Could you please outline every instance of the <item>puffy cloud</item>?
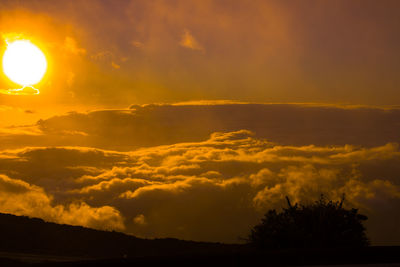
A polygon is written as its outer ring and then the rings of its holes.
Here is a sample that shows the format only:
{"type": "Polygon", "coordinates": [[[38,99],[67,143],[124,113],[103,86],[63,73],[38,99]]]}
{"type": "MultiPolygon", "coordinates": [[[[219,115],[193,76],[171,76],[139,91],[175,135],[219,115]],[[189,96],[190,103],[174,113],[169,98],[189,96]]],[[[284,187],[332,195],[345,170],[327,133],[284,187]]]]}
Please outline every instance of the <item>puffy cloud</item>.
{"type": "MultiPolygon", "coordinates": [[[[344,192],[347,205],[358,207],[369,216],[368,229],[374,244],[395,244],[399,237],[395,224],[400,222],[396,209],[400,208],[400,190],[397,176],[400,170],[400,152],[397,144],[391,143],[376,147],[365,147],[348,145],[338,146],[323,146],[309,145],[305,146],[279,145],[265,140],[246,130],[232,132],[214,132],[207,140],[196,142],[184,142],[168,145],[147,147],[124,152],[80,147],[51,147],[4,150],[0,152],[0,172],[20,183],[3,189],[11,192],[19,190],[45,199],[46,205],[63,211],[58,220],[98,227],[108,224],[132,234],[144,237],[175,237],[188,239],[237,242],[239,237],[245,237],[252,225],[256,224],[267,209],[284,207],[286,195],[294,202],[307,202],[315,200],[322,193],[333,199],[340,199],[344,192]],[[88,217],[80,216],[87,213],[92,215],[88,217]]],[[[34,213],[45,218],[55,218],[47,214],[34,213]]],[[[35,205],[25,210],[36,211],[35,205]]]]}
{"type": "Polygon", "coordinates": [[[134,223],[141,225],[145,225],[146,223],[145,216],[142,214],[140,214],[133,219],[134,223]]]}
{"type": "Polygon", "coordinates": [[[110,206],[92,207],[83,202],[82,203],[69,205],[67,212],[63,212],[60,219],[58,219],[58,222],[70,224],[75,225],[80,225],[93,228],[107,230],[116,230],[121,231],[125,230],[123,218],[118,210],[110,206]]]}
{"type": "Polygon", "coordinates": [[[0,175],[0,212],[42,218],[48,221],[67,224],[84,226],[98,229],[117,230],[124,230],[123,218],[118,210],[110,206],[92,207],[84,202],[71,203],[67,205],[53,205],[51,196],[47,195],[43,188],[39,187],[17,179],[12,179],[4,175],[0,175]]]}
{"type": "MultiPolygon", "coordinates": [[[[17,184],[4,184],[4,203],[11,202],[11,192],[26,190],[15,199],[25,199],[3,206],[3,211],[40,217],[53,221],[77,224],[100,228],[121,229],[129,233],[144,237],[175,237],[195,240],[237,242],[239,237],[245,237],[252,225],[256,224],[267,209],[285,206],[286,194],[293,201],[313,201],[322,193],[333,199],[340,199],[345,192],[348,205],[358,207],[369,216],[368,229],[374,244],[395,244],[400,236],[396,227],[400,220],[396,210],[400,207],[399,186],[397,175],[400,171],[400,151],[397,143],[400,137],[399,108],[356,107],[324,105],[286,104],[254,104],[220,101],[210,102],[135,106],[122,110],[102,110],[84,113],[74,112],[38,121],[36,125],[4,127],[0,129],[0,172],[17,184]]],[[[11,114],[13,110],[3,107],[0,112],[11,114]]]]}

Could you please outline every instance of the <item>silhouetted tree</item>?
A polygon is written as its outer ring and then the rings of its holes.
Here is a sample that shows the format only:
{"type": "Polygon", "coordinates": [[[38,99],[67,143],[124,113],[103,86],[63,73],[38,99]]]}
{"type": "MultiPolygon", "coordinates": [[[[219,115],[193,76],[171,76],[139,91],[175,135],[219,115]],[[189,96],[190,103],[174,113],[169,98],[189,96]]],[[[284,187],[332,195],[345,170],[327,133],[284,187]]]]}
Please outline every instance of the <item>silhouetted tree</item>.
{"type": "Polygon", "coordinates": [[[289,248],[322,247],[355,247],[368,246],[369,242],[363,224],[367,217],[358,213],[358,210],[353,208],[348,210],[343,207],[344,195],[341,201],[327,201],[322,194],[319,200],[311,204],[307,205],[291,204],[287,196],[288,207],[279,212],[275,210],[269,210],[265,215],[260,224],[255,226],[250,233],[248,241],[252,244],[259,248],[289,248]]]}

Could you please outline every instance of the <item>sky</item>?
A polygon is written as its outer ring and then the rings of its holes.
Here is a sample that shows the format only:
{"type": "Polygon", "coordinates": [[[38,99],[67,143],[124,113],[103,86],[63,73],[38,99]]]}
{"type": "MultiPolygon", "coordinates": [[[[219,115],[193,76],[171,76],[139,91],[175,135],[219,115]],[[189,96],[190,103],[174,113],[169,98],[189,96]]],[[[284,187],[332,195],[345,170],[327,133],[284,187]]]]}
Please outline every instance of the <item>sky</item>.
{"type": "Polygon", "coordinates": [[[369,217],[367,228],[373,244],[399,245],[400,171],[400,91],[400,67],[399,2],[395,0],[280,1],[210,0],[131,1],[113,0],[70,1],[30,0],[1,0],[0,5],[0,58],[7,47],[7,38],[27,38],[44,52],[48,65],[47,73],[37,87],[41,94],[11,95],[6,93],[17,87],[1,71],[0,80],[0,115],[0,212],[39,217],[49,221],[124,232],[141,237],[172,237],[201,241],[240,242],[268,209],[285,206],[285,196],[300,202],[314,201],[321,193],[338,200],[344,192],[349,206],[356,206],[369,217]]]}

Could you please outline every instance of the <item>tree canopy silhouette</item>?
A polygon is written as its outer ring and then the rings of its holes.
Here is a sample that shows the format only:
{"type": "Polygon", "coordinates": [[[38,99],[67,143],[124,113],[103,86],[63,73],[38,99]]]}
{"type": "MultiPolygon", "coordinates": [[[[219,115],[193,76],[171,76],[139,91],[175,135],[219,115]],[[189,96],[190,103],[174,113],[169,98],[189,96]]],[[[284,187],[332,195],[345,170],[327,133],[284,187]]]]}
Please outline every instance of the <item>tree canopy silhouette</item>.
{"type": "Polygon", "coordinates": [[[367,220],[367,216],[359,214],[357,209],[346,209],[343,207],[344,195],[341,201],[335,202],[331,200],[328,201],[322,194],[319,200],[307,205],[291,204],[287,196],[288,207],[279,212],[275,210],[269,210],[265,215],[261,223],[257,225],[252,229],[248,239],[248,242],[259,248],[300,248],[323,247],[360,247],[369,245],[369,241],[366,235],[363,221],[367,220]]]}

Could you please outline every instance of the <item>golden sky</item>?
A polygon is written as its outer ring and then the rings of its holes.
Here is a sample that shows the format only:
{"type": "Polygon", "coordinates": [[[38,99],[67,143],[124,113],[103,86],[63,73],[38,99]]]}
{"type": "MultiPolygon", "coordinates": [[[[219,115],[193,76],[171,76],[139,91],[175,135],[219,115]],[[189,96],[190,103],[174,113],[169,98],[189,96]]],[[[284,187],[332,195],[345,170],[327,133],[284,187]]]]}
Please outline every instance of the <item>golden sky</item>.
{"type": "MultiPolygon", "coordinates": [[[[47,73],[37,86],[40,95],[0,95],[0,212],[39,217],[49,221],[122,231],[142,237],[171,237],[207,241],[238,242],[238,237],[244,237],[267,209],[282,207],[286,194],[294,201],[311,201],[323,193],[336,200],[345,192],[348,202],[369,216],[367,228],[374,244],[398,245],[400,217],[400,152],[399,148],[400,130],[400,70],[399,0],[274,1],[254,0],[166,0],[132,1],[112,0],[68,1],[38,0],[16,1],[0,0],[0,53],[5,52],[7,38],[27,38],[45,53],[48,65],[47,73]]],[[[16,86],[1,72],[0,91],[4,92],[16,86]]]]}
{"type": "MultiPolygon", "coordinates": [[[[398,71],[400,38],[397,34],[400,22],[397,12],[399,6],[398,1],[343,0],[335,1],[303,1],[299,2],[279,1],[213,1],[209,0],[189,1],[178,0],[170,1],[55,1],[46,0],[14,1],[1,1],[0,30],[2,34],[14,33],[21,34],[35,41],[43,47],[50,61],[49,73],[41,86],[42,95],[34,100],[42,105],[53,103],[68,105],[121,106],[136,104],[212,99],[231,99],[255,102],[312,102],[387,105],[398,104],[400,99],[398,90],[399,78],[398,71]]],[[[17,101],[1,97],[1,102],[17,101]]],[[[2,81],[2,87],[9,86],[2,81]]]]}

